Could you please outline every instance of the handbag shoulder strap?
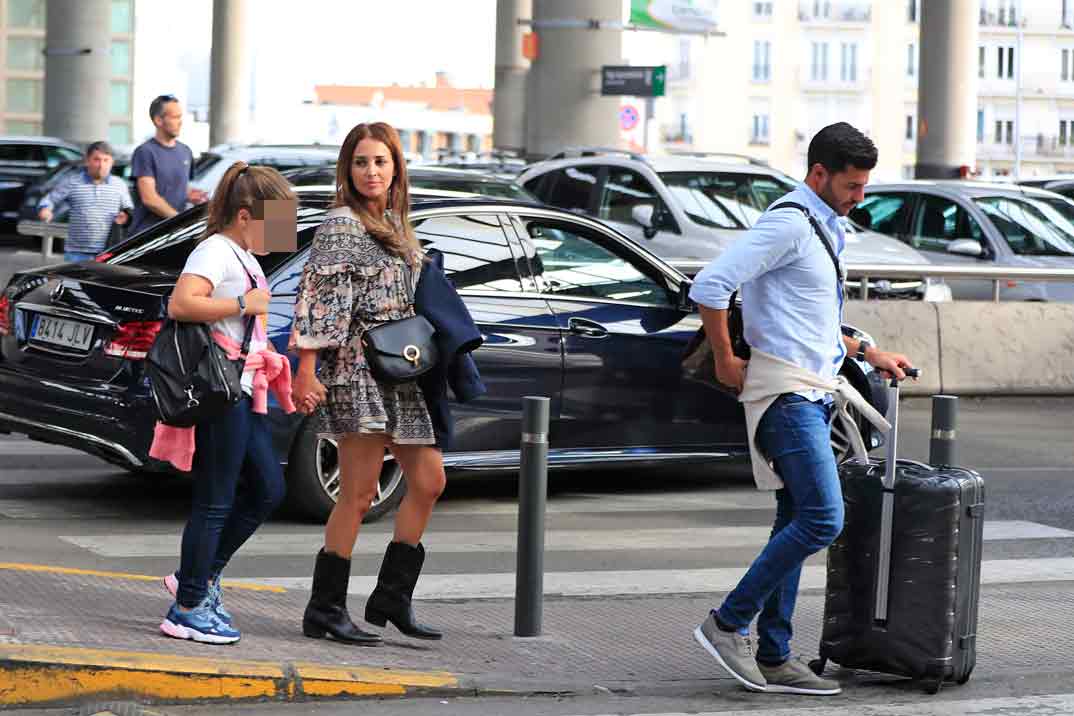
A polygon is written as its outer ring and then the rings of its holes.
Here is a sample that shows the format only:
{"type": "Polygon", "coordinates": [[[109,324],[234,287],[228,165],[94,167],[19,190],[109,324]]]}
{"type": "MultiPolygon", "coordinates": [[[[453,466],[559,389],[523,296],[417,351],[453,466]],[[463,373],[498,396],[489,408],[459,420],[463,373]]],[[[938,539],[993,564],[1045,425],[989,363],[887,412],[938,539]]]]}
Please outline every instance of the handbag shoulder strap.
{"type": "MultiPolygon", "coordinates": [[[[249,346],[252,339],[253,328],[257,317],[251,314],[246,321],[244,331],[243,339],[240,351],[242,356],[246,356],[249,350],[249,346]]],[[[229,239],[228,244],[247,277],[249,281],[250,291],[257,287],[256,280],[229,239]]]]}
{"type": "Polygon", "coordinates": [[[793,202],[780,202],[769,207],[769,211],[781,208],[791,208],[799,210],[806,216],[812,227],[814,233],[819,238],[832,262],[837,278],[837,282],[842,282],[842,272],[827,232],[823,227],[806,207],[800,204],[793,202]]]}

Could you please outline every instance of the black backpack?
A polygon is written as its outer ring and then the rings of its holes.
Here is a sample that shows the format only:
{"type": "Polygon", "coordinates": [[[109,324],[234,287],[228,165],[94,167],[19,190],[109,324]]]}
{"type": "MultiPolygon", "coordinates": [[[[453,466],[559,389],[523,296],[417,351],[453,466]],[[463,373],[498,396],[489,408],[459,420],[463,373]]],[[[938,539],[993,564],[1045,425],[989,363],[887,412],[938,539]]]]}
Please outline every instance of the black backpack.
{"type": "MultiPolygon", "coordinates": [[[[226,352],[213,339],[210,326],[204,323],[190,323],[167,319],[148,352],[145,367],[159,422],[176,427],[190,427],[207,420],[217,417],[236,404],[242,397],[241,382],[256,316],[250,316],[246,322],[240,356],[234,360],[229,359],[226,352]]],[[[256,282],[240,259],[252,286],[256,286],[256,282]]]]}

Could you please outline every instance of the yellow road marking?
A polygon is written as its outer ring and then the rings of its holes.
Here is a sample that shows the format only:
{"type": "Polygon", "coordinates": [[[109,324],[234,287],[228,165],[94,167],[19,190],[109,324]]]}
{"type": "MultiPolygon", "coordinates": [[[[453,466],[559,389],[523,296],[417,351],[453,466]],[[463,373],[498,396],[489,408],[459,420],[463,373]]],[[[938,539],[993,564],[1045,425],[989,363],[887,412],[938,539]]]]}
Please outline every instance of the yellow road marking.
{"type": "Polygon", "coordinates": [[[265,699],[289,701],[308,696],[402,696],[413,688],[450,688],[458,686],[456,676],[446,672],[426,672],[364,667],[337,667],[306,663],[289,665],[260,661],[227,660],[172,656],[149,653],[38,645],[0,645],[0,706],[70,702],[94,695],[131,695],[172,701],[265,699]]]}
{"type": "MultiPolygon", "coordinates": [[[[0,563],[0,570],[20,571],[105,577],[138,581],[161,581],[161,576],[145,575],[54,566],[19,563],[0,563]]],[[[226,579],[221,583],[228,588],[281,593],[286,591],[284,587],[246,583],[235,583],[226,579]]]]}

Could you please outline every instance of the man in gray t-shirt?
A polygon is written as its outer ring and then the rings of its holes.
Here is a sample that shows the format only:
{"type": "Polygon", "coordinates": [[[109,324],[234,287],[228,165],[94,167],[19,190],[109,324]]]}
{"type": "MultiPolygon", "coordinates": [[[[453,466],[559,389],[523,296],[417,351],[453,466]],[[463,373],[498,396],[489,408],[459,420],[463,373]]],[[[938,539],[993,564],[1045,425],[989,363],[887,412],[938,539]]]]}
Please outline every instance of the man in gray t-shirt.
{"type": "Polygon", "coordinates": [[[138,198],[131,233],[136,233],[183,210],[187,202],[202,203],[207,199],[205,192],[189,187],[194,155],[189,147],[177,140],[182,124],[182,107],[173,95],[161,95],[153,100],[150,107],[150,116],[156,128],[155,136],[137,147],[132,157],[132,174],[135,178],[138,198]]]}

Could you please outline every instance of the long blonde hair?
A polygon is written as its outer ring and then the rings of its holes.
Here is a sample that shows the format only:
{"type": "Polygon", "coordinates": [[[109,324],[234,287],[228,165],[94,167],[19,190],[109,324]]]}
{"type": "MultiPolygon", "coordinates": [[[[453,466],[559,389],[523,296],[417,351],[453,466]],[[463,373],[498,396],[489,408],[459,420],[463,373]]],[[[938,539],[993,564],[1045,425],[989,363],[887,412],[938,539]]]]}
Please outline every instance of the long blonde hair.
{"type": "Polygon", "coordinates": [[[260,203],[266,200],[284,199],[295,200],[296,196],[289,182],[274,168],[262,166],[252,166],[238,160],[228,168],[216,188],[208,206],[206,227],[200,238],[203,239],[221,232],[233,222],[241,208],[247,208],[256,219],[265,218],[257,215],[264,206],[260,203]]]}
{"type": "Polygon", "coordinates": [[[406,163],[398,133],[390,124],[383,122],[357,124],[348,134],[341,147],[336,167],[336,207],[346,206],[356,214],[365,229],[392,254],[401,257],[409,263],[414,263],[420,255],[420,244],[415,237],[409,221],[409,185],[406,163]],[[363,139],[374,139],[388,147],[394,166],[395,175],[388,188],[388,208],[392,214],[390,219],[375,215],[368,208],[365,198],[358,191],[354,184],[351,173],[351,167],[357,146],[363,139]]]}

